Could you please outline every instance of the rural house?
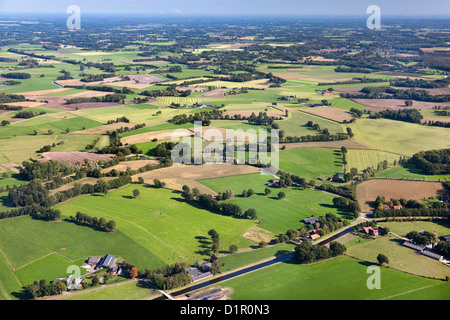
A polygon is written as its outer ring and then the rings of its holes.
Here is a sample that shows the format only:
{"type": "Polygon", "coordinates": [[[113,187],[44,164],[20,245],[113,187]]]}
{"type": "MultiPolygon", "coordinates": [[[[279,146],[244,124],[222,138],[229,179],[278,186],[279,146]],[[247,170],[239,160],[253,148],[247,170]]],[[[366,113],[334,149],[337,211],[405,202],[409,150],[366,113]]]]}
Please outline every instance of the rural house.
{"type": "Polygon", "coordinates": [[[318,218],[313,216],[314,217],[312,217],[302,220],[302,222],[306,224],[310,224],[312,225],[318,222],[319,220],[318,218]]]}
{"type": "Polygon", "coordinates": [[[378,229],[379,228],[375,229],[374,229],[370,226],[368,227],[364,227],[364,231],[365,233],[376,237],[380,235],[380,233],[378,229]]]}

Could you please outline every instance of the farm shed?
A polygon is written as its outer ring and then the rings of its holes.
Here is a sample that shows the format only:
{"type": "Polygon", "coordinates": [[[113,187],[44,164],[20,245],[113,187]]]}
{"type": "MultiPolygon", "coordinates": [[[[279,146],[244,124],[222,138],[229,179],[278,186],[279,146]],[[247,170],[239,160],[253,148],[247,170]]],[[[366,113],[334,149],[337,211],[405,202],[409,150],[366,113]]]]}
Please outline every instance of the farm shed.
{"type": "Polygon", "coordinates": [[[421,254],[437,260],[441,261],[443,260],[443,256],[432,252],[427,250],[425,250],[421,252],[421,254]]]}
{"type": "Polygon", "coordinates": [[[109,254],[107,254],[103,259],[100,264],[101,267],[112,267],[116,260],[116,257],[113,256],[109,254]]]}
{"type": "Polygon", "coordinates": [[[424,247],[417,245],[413,244],[412,242],[406,241],[402,244],[402,245],[407,247],[418,251],[421,252],[424,250],[424,247]]]}

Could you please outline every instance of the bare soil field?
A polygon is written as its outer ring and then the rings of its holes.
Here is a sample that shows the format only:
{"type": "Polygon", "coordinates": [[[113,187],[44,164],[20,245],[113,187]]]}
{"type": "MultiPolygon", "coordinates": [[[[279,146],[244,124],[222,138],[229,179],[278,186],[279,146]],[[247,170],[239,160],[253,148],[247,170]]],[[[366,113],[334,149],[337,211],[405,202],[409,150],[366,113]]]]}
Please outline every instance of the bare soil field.
{"type": "Polygon", "coordinates": [[[121,140],[123,144],[131,144],[129,145],[135,144],[149,142],[156,138],[160,141],[168,140],[172,140],[172,137],[176,139],[180,137],[190,136],[194,133],[188,130],[179,130],[181,131],[173,130],[164,130],[162,131],[149,132],[135,135],[122,138],[121,140]]]}
{"type": "Polygon", "coordinates": [[[285,147],[285,150],[295,149],[308,148],[328,148],[339,149],[343,146],[348,149],[371,150],[376,150],[375,148],[365,145],[350,139],[346,140],[336,141],[310,142],[290,143],[284,144],[280,144],[280,147],[285,147]]]}
{"type": "Polygon", "coordinates": [[[203,94],[198,97],[205,98],[224,98],[224,93],[230,90],[228,89],[217,89],[203,94]]]}
{"type": "Polygon", "coordinates": [[[71,166],[77,163],[84,163],[85,159],[89,161],[95,161],[108,160],[116,156],[113,154],[100,154],[88,152],[47,152],[42,154],[43,159],[38,159],[38,161],[43,162],[54,160],[59,161],[67,165],[71,166]]]}
{"type": "Polygon", "coordinates": [[[159,82],[163,82],[164,80],[148,74],[136,74],[134,75],[128,75],[128,77],[132,80],[139,82],[141,84],[145,84],[149,85],[150,84],[159,82]]]}
{"type": "Polygon", "coordinates": [[[48,94],[61,92],[66,91],[71,89],[69,88],[56,88],[58,89],[54,89],[35,91],[25,92],[17,93],[18,95],[31,96],[40,96],[48,94]]]}
{"type": "Polygon", "coordinates": [[[349,111],[337,108],[331,107],[315,107],[317,108],[303,109],[299,110],[299,111],[314,115],[320,117],[342,123],[345,121],[349,121],[355,118],[349,111]]]}
{"type": "MultiPolygon", "coordinates": [[[[406,108],[405,105],[405,100],[395,99],[349,99],[355,102],[363,105],[368,106],[367,110],[377,112],[388,109],[394,110],[406,108]]],[[[413,101],[413,105],[407,108],[412,108],[421,110],[426,109],[432,109],[438,104],[434,102],[413,101]]],[[[445,102],[443,103],[439,103],[440,107],[450,106],[450,102],[445,102]]]]}
{"type": "Polygon", "coordinates": [[[421,200],[433,196],[437,196],[444,192],[444,188],[440,182],[409,181],[405,180],[374,179],[358,184],[356,188],[356,197],[361,207],[361,212],[372,212],[374,208],[373,206],[374,202],[378,196],[384,196],[386,200],[392,199],[398,199],[402,198],[406,199],[421,200]]]}
{"type": "Polygon", "coordinates": [[[138,181],[138,177],[142,177],[146,183],[153,184],[153,179],[158,179],[166,183],[167,188],[181,191],[183,185],[188,185],[191,189],[196,187],[203,193],[208,193],[214,195],[218,194],[216,192],[197,182],[199,180],[222,177],[242,175],[256,173],[260,172],[258,168],[252,166],[242,165],[220,164],[191,165],[191,166],[176,164],[171,167],[164,168],[147,172],[133,176],[133,181],[138,181]]]}
{"type": "Polygon", "coordinates": [[[108,173],[114,169],[120,172],[127,171],[128,167],[132,170],[137,170],[147,165],[148,164],[157,164],[160,162],[156,160],[137,160],[135,161],[128,161],[122,162],[114,166],[107,168],[101,170],[102,173],[108,173]]]}

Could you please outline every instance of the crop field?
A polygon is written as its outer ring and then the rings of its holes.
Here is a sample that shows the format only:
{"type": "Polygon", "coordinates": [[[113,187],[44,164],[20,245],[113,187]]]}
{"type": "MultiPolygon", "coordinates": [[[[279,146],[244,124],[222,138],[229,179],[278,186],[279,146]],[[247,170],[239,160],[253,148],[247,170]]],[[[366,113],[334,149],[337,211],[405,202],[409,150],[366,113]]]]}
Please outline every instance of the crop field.
{"type": "Polygon", "coordinates": [[[439,127],[431,127],[399,121],[384,119],[371,119],[363,118],[348,126],[352,128],[354,135],[354,140],[366,145],[374,147],[376,149],[409,156],[424,149],[424,145],[429,150],[445,148],[449,147],[449,138],[448,129],[439,127]]]}
{"type": "Polygon", "coordinates": [[[399,155],[387,152],[374,150],[360,150],[350,149],[347,153],[347,168],[356,168],[360,171],[369,168],[367,167],[372,167],[377,170],[377,165],[381,162],[386,161],[388,162],[388,166],[392,166],[394,162],[399,160],[399,155]]]}
{"type": "Polygon", "coordinates": [[[231,300],[313,300],[317,299],[334,300],[374,300],[397,299],[416,299],[447,300],[449,284],[441,281],[422,278],[381,267],[381,290],[371,290],[366,287],[367,276],[367,268],[370,264],[346,257],[339,257],[325,261],[306,265],[301,265],[293,263],[282,263],[221,283],[221,288],[229,289],[231,300]],[[331,284],[333,289],[326,290],[323,288],[330,288],[331,284]]]}
{"type": "Polygon", "coordinates": [[[277,121],[280,127],[280,130],[283,130],[286,136],[294,136],[313,135],[317,133],[314,130],[305,126],[308,121],[312,121],[314,123],[319,125],[321,129],[327,128],[331,134],[340,133],[346,133],[344,126],[333,121],[322,118],[302,112],[296,111],[289,112],[289,113],[289,117],[281,121],[277,121]]]}
{"type": "Polygon", "coordinates": [[[372,180],[366,181],[357,185],[356,192],[356,196],[361,208],[362,212],[371,212],[371,207],[378,196],[385,197],[385,199],[398,199],[402,198],[407,199],[411,199],[419,201],[425,198],[433,197],[444,194],[443,184],[439,182],[409,181],[405,180],[398,180],[376,179],[372,180]]]}

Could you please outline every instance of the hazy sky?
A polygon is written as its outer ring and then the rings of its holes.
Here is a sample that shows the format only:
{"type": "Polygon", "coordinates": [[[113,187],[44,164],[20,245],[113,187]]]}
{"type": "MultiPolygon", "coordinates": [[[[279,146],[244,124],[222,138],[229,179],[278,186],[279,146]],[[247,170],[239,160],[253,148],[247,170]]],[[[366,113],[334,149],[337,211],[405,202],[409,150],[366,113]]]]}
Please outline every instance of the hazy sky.
{"type": "Polygon", "coordinates": [[[369,5],[379,5],[382,15],[450,15],[450,1],[445,0],[315,0],[0,0],[0,12],[28,12],[39,13],[48,12],[65,14],[68,5],[78,5],[83,13],[134,13],[169,14],[183,14],[187,15],[196,14],[276,14],[317,15],[321,14],[352,15],[366,15],[366,10],[369,5]]]}

